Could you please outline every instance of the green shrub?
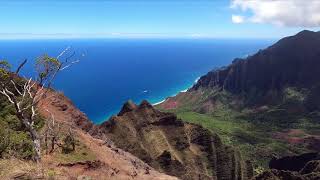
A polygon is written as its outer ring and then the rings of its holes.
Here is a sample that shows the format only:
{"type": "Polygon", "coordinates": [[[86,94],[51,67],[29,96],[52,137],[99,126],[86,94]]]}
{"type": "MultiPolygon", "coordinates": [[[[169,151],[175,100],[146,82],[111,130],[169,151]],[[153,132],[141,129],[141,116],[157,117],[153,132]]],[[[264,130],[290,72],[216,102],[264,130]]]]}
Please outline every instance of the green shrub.
{"type": "Polygon", "coordinates": [[[72,133],[68,133],[63,140],[62,151],[63,153],[67,154],[71,152],[75,151],[76,141],[76,140],[73,134],[72,133]]]}
{"type": "Polygon", "coordinates": [[[9,146],[9,136],[7,130],[2,130],[4,131],[0,131],[0,157],[1,159],[6,151],[7,153],[7,150],[9,146]]]}
{"type": "Polygon", "coordinates": [[[30,159],[33,157],[34,153],[32,142],[28,134],[24,132],[18,131],[10,134],[10,143],[11,155],[21,159],[30,159]]]}
{"type": "MultiPolygon", "coordinates": [[[[29,135],[24,129],[23,125],[21,123],[15,115],[15,111],[14,107],[10,104],[8,102],[4,97],[0,95],[0,158],[4,158],[15,157],[21,159],[31,159],[34,154],[32,143],[31,139],[29,135]]],[[[42,118],[37,118],[36,126],[39,130],[43,126],[44,122],[42,118]]]]}

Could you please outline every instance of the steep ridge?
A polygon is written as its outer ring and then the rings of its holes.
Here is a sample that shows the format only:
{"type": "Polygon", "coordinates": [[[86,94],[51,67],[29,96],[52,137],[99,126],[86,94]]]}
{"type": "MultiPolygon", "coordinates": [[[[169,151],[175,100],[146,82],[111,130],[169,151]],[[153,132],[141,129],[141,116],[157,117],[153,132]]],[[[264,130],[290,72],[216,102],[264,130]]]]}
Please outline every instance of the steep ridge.
{"type": "Polygon", "coordinates": [[[145,100],[138,106],[129,101],[123,107],[119,114],[111,118],[107,121],[100,125],[99,130],[96,135],[101,136],[105,136],[109,138],[114,142],[116,146],[135,155],[156,169],[162,172],[185,179],[223,179],[227,180],[238,179],[249,179],[253,174],[251,162],[243,160],[239,152],[231,147],[224,145],[216,134],[200,126],[184,122],[177,118],[174,114],[170,113],[161,112],[153,108],[154,107],[145,100]]]}
{"type": "Polygon", "coordinates": [[[264,50],[261,50],[257,53],[245,59],[235,59],[232,64],[224,68],[212,71],[200,78],[198,82],[191,90],[196,90],[202,87],[207,87],[211,88],[215,87],[219,87],[225,90],[235,93],[258,91],[260,93],[265,93],[271,90],[278,90],[288,86],[293,86],[303,88],[311,88],[319,85],[320,76],[318,76],[320,65],[320,32],[303,31],[294,36],[283,38],[275,44],[264,50]]]}
{"type": "Polygon", "coordinates": [[[85,132],[89,132],[91,130],[95,128],[94,124],[90,121],[88,117],[75,106],[72,101],[62,94],[54,91],[55,90],[51,90],[45,99],[42,100],[39,105],[39,109],[42,115],[46,117],[50,117],[50,115],[49,110],[55,117],[55,118],[69,124],[77,127],[85,131],[85,132]]]}
{"type": "Polygon", "coordinates": [[[167,174],[160,173],[145,163],[135,156],[116,147],[105,137],[94,137],[90,135],[98,128],[88,119],[86,115],[77,108],[74,105],[68,98],[61,94],[54,91],[49,91],[47,97],[40,103],[39,108],[41,115],[50,119],[52,113],[54,116],[56,121],[65,125],[71,126],[76,133],[76,138],[92,152],[96,158],[96,161],[103,165],[93,169],[80,167],[84,165],[76,165],[84,162],[78,162],[74,164],[70,164],[65,167],[60,167],[51,162],[49,163],[52,168],[66,173],[66,175],[62,174],[60,179],[70,179],[80,177],[88,177],[96,179],[153,179],[165,180],[170,179],[174,180],[179,178],[166,175],[167,174]]]}

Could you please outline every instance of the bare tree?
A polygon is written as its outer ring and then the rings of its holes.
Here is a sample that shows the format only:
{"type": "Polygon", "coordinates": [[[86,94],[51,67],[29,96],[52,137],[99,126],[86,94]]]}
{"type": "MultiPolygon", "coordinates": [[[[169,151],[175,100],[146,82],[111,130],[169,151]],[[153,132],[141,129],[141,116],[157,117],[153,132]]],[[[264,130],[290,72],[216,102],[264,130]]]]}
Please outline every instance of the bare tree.
{"type": "Polygon", "coordinates": [[[55,121],[55,117],[54,117],[53,113],[51,113],[47,108],[46,111],[50,113],[51,118],[47,120],[46,127],[45,126],[43,137],[44,135],[44,141],[46,149],[46,154],[54,152],[55,148],[56,145],[60,147],[61,146],[58,141],[59,141],[61,133],[61,129],[60,124],[55,121]],[[50,142],[51,147],[50,152],[48,145],[50,142]]]}
{"type": "Polygon", "coordinates": [[[35,68],[37,73],[36,78],[32,78],[21,80],[22,79],[19,74],[21,70],[27,62],[25,59],[18,67],[16,71],[12,72],[10,70],[10,65],[7,61],[1,60],[0,63],[0,93],[7,97],[8,101],[14,106],[16,112],[16,116],[24,126],[26,130],[29,134],[33,142],[33,146],[35,153],[34,160],[38,162],[41,160],[41,152],[40,137],[35,127],[36,117],[38,115],[37,108],[40,101],[45,98],[48,92],[51,88],[53,82],[59,72],[65,69],[78,62],[80,60],[69,61],[74,58],[75,52],[68,56],[62,61],[60,59],[69,51],[70,47],[67,47],[58,57],[54,58],[47,55],[43,55],[36,60],[35,68]]]}
{"type": "Polygon", "coordinates": [[[46,110],[50,115],[50,119],[47,119],[47,122],[44,130],[42,135],[46,151],[46,154],[55,152],[56,147],[57,147],[61,148],[63,153],[67,153],[75,151],[76,144],[75,133],[72,126],[70,125],[69,124],[68,130],[63,130],[64,128],[60,126],[60,125],[55,119],[54,114],[47,109],[46,110]]]}

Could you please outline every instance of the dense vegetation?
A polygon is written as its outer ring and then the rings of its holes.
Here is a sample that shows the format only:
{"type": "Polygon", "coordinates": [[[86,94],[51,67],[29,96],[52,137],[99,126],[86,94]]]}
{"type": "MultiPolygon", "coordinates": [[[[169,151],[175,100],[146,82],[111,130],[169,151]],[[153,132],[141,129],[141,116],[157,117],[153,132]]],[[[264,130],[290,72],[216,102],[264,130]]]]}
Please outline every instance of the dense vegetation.
{"type": "MultiPolygon", "coordinates": [[[[12,104],[10,104],[6,98],[1,95],[0,98],[0,155],[1,158],[8,158],[13,156],[18,158],[27,159],[31,159],[34,154],[33,148],[32,146],[32,142],[28,134],[21,123],[17,118],[15,114],[15,110],[12,104]]],[[[36,126],[38,130],[43,127],[44,123],[43,119],[37,118],[36,126]]]]}
{"type": "MultiPolygon", "coordinates": [[[[281,95],[277,95],[277,104],[258,107],[250,107],[246,106],[243,100],[255,99],[255,95],[246,94],[246,97],[234,95],[225,91],[221,91],[216,89],[204,89],[191,92],[183,93],[169,100],[180,105],[175,109],[166,110],[176,113],[179,118],[186,121],[201,125],[214,132],[218,133],[224,142],[238,148],[246,157],[252,161],[255,166],[256,171],[259,172],[268,167],[269,160],[275,157],[279,157],[315,151],[319,151],[319,145],[320,126],[319,122],[320,118],[320,113],[317,107],[317,98],[316,93],[305,89],[300,89],[291,87],[284,89],[281,95]]],[[[165,110],[163,107],[158,108],[165,110]]]]}

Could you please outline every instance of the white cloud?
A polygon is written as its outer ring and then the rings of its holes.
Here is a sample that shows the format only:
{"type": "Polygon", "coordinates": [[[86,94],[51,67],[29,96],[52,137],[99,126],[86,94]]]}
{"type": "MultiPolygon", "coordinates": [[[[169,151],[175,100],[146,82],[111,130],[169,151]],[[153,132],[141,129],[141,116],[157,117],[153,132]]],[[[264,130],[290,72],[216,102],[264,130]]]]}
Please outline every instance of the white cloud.
{"type": "MultiPolygon", "coordinates": [[[[320,0],[232,0],[231,8],[240,10],[243,12],[249,12],[250,15],[242,19],[250,22],[257,23],[269,23],[281,26],[298,27],[320,27],[320,0]]],[[[235,24],[234,18],[234,14],[231,19],[235,24]]]]}
{"type": "Polygon", "coordinates": [[[232,22],[237,24],[245,22],[244,21],[244,17],[242,16],[236,15],[232,15],[232,22]]]}

